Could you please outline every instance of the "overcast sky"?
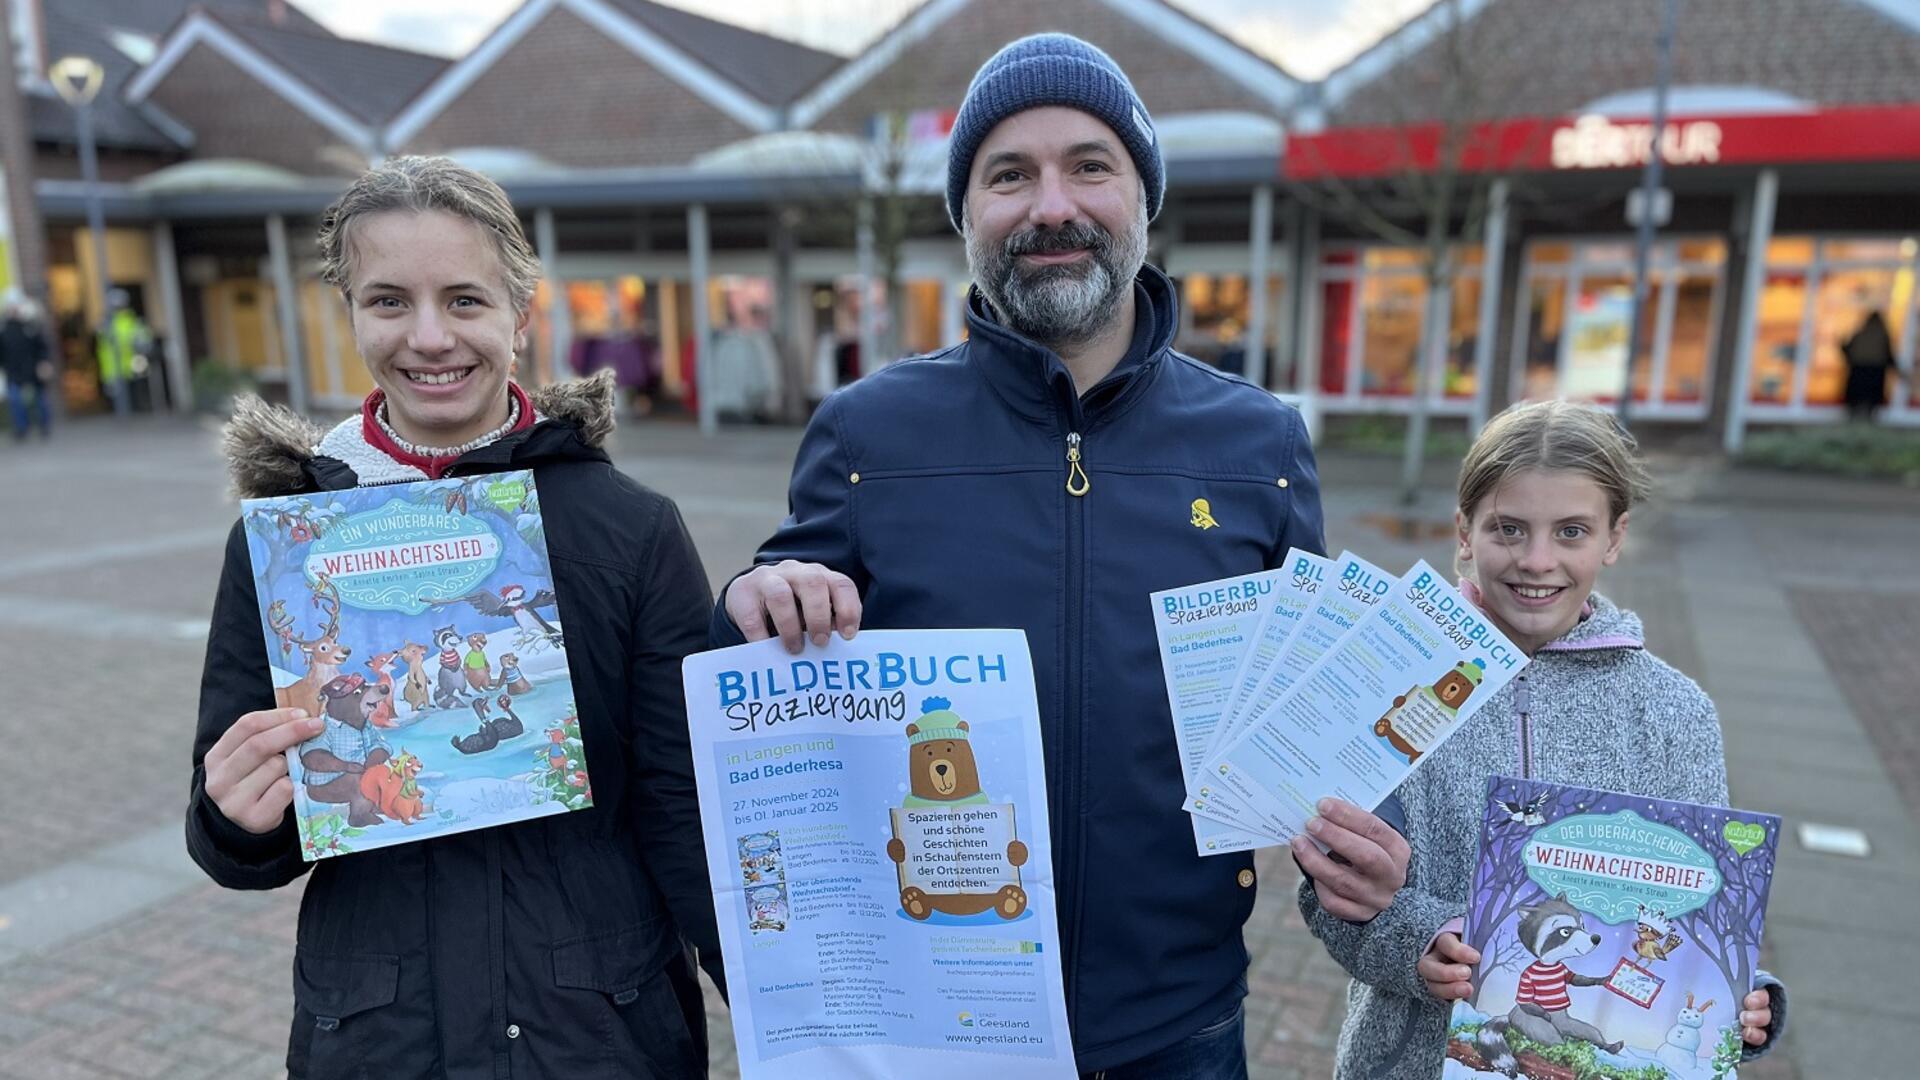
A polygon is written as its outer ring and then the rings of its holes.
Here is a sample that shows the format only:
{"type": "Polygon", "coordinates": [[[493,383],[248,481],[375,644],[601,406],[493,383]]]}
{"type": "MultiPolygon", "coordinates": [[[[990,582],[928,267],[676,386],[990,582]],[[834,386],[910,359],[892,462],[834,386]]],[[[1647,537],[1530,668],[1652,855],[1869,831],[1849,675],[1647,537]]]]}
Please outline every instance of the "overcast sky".
{"type": "MultiPolygon", "coordinates": [[[[1433,0],[1175,0],[1178,5],[1299,77],[1316,80],[1433,0]]],[[[296,0],[296,5],[339,34],[450,56],[460,56],[519,5],[522,0],[296,0]]],[[[921,0],[666,0],[676,6],[847,56],[855,53],[920,4],[921,0]]]]}

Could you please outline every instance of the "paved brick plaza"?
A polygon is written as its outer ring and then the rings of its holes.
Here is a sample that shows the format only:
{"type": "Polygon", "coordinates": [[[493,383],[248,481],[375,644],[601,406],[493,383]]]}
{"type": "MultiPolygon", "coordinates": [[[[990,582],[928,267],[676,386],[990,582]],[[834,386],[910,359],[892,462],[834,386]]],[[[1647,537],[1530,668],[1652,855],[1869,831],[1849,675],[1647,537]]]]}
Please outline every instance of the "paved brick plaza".
{"type": "MultiPolygon", "coordinates": [[[[289,958],[298,886],[271,895],[231,894],[205,884],[180,850],[180,811],[211,588],[230,511],[209,431],[159,423],[122,431],[95,422],[66,430],[52,446],[0,451],[0,651],[6,707],[1,709],[0,829],[0,1078],[34,1080],[74,1077],[279,1077],[290,1002],[289,958]]],[[[1920,598],[1920,500],[1898,489],[1791,481],[1676,463],[1664,469],[1667,497],[1637,515],[1628,559],[1608,580],[1609,592],[1646,615],[1654,648],[1702,681],[1721,704],[1736,803],[1867,830],[1877,850],[1865,863],[1787,848],[1773,907],[1769,959],[1796,993],[1794,1051],[1742,1076],[1871,1079],[1906,1075],[1894,1041],[1873,1034],[1920,1023],[1904,974],[1920,968],[1920,946],[1871,931],[1898,921],[1920,879],[1913,809],[1900,796],[1920,788],[1911,733],[1873,714],[1913,698],[1920,625],[1906,615],[1920,598]]],[[[659,425],[625,432],[618,453],[625,469],[680,499],[715,583],[727,579],[780,515],[793,434],[748,430],[707,446],[685,428],[659,425]]],[[[1254,1077],[1277,1080],[1329,1076],[1345,978],[1301,928],[1292,903],[1295,870],[1282,852],[1261,855],[1261,897],[1250,926],[1249,1041],[1254,1077]]],[[[1353,546],[1386,565],[1451,561],[1445,541],[1399,544],[1361,521],[1386,505],[1393,462],[1333,457],[1326,461],[1330,543],[1353,546]]],[[[730,1036],[716,1011],[715,1076],[732,1076],[730,1036]]],[[[1443,495],[1423,511],[1438,520],[1443,495]]]]}

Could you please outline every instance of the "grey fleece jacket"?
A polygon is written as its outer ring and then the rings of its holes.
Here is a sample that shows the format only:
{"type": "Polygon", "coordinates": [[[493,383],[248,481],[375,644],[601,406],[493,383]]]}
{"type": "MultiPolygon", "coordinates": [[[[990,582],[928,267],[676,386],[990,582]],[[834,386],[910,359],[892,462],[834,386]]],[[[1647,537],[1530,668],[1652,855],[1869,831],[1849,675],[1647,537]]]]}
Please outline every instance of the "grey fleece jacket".
{"type": "MultiPolygon", "coordinates": [[[[1450,1006],[1429,995],[1415,965],[1445,923],[1465,916],[1488,778],[1495,773],[1601,788],[1650,797],[1724,806],[1728,801],[1721,731],[1712,701],[1693,681],[1645,650],[1641,620],[1595,593],[1590,616],[1538,652],[1528,666],[1485,705],[1396,791],[1412,855],[1406,884],[1379,916],[1364,925],[1345,922],[1319,906],[1311,878],[1302,881],[1298,899],[1306,924],[1351,976],[1335,1071],[1338,1080],[1431,1080],[1441,1073],[1450,1006]]],[[[1750,1059],[1771,1048],[1785,1028],[1785,989],[1763,972],[1757,980],[1772,996],[1773,1022],[1766,1045],[1746,1050],[1750,1059]]]]}

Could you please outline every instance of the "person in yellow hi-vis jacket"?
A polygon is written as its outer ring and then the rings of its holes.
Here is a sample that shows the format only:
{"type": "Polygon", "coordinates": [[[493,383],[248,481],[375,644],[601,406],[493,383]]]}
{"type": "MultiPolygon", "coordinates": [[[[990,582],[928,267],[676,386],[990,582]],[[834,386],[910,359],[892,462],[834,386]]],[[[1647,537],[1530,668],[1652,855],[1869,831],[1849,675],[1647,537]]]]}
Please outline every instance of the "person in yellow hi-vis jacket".
{"type": "Polygon", "coordinates": [[[111,402],[117,417],[125,417],[131,410],[130,387],[133,380],[145,374],[152,338],[150,327],[130,308],[127,293],[117,289],[110,292],[108,298],[109,315],[96,339],[96,351],[103,390],[111,402]]]}

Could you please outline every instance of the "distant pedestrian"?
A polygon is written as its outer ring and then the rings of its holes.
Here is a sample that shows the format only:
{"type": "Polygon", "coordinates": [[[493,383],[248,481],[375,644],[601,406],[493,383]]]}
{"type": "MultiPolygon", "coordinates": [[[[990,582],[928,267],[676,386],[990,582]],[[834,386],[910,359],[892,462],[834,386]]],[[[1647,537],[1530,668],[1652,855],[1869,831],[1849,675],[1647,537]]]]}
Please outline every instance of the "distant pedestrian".
{"type": "Polygon", "coordinates": [[[5,378],[15,441],[24,443],[32,426],[37,425],[43,439],[50,437],[50,414],[48,395],[54,372],[47,340],[35,304],[16,290],[9,290],[0,311],[0,372],[5,378]]]}
{"type": "Polygon", "coordinates": [[[1895,361],[1890,333],[1884,315],[1877,308],[1866,316],[1859,327],[1840,347],[1849,369],[1844,398],[1850,419],[1872,421],[1876,412],[1886,404],[1887,373],[1895,361]]]}
{"type": "Polygon", "coordinates": [[[97,335],[96,350],[102,390],[111,403],[116,417],[125,417],[131,412],[132,380],[145,374],[148,355],[152,347],[151,329],[131,307],[129,295],[124,290],[114,289],[108,295],[109,315],[97,335]]]}

